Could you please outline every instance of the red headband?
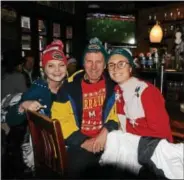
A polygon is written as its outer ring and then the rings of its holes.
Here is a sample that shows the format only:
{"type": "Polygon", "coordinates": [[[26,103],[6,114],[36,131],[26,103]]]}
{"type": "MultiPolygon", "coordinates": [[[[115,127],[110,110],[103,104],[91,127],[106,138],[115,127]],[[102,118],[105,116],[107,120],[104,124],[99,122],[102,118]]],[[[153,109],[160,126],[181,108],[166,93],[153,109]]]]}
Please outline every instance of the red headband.
{"type": "Polygon", "coordinates": [[[50,45],[49,44],[43,52],[42,59],[42,66],[45,67],[45,66],[48,62],[48,61],[52,60],[56,60],[63,61],[66,65],[67,63],[67,59],[63,51],[64,46],[61,40],[55,40],[57,41],[53,41],[50,45]]]}

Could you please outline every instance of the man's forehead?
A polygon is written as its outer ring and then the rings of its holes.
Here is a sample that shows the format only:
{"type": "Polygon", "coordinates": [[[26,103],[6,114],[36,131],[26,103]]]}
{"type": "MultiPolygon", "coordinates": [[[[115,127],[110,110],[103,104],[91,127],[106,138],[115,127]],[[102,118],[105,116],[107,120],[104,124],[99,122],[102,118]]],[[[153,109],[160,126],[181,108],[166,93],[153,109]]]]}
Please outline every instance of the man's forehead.
{"type": "Polygon", "coordinates": [[[103,54],[100,52],[88,52],[87,54],[86,52],[85,59],[89,57],[99,57],[97,58],[101,57],[99,58],[104,58],[103,54]]]}

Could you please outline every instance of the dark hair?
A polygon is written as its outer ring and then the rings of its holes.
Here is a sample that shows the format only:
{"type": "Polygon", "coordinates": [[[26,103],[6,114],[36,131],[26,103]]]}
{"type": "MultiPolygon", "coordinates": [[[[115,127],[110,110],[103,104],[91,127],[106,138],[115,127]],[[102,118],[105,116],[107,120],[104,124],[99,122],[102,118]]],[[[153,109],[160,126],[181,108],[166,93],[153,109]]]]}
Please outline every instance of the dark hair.
{"type": "Polygon", "coordinates": [[[3,55],[3,60],[5,68],[7,73],[13,73],[16,67],[17,66],[23,63],[22,61],[22,57],[21,59],[20,54],[18,50],[8,50],[4,52],[3,55]]]}
{"type": "Polygon", "coordinates": [[[27,51],[29,52],[26,52],[24,57],[22,59],[24,65],[27,61],[27,57],[34,57],[33,53],[31,51],[27,51]]]}
{"type": "Polygon", "coordinates": [[[32,51],[27,51],[29,52],[26,52],[24,57],[26,58],[29,57],[34,57],[34,56],[32,51]]]}

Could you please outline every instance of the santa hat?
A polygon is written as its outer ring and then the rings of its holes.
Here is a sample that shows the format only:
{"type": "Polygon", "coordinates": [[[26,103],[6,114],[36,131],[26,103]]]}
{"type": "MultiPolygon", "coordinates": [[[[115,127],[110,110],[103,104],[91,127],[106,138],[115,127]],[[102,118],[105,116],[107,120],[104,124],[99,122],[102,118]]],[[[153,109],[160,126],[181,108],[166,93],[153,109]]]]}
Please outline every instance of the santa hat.
{"type": "Polygon", "coordinates": [[[52,60],[56,60],[63,61],[66,65],[67,63],[67,59],[63,51],[64,46],[61,40],[55,40],[57,41],[53,41],[50,45],[49,44],[43,52],[42,59],[42,66],[45,67],[45,66],[48,62],[48,61],[52,60]]]}

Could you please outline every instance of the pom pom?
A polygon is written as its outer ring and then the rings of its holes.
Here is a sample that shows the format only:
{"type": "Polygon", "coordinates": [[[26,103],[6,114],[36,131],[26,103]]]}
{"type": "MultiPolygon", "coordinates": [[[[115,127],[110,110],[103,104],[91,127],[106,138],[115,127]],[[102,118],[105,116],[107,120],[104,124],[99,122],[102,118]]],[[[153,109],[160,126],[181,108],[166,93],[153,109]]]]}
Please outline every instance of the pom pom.
{"type": "Polygon", "coordinates": [[[96,37],[91,39],[90,38],[89,44],[98,44],[102,45],[102,42],[96,37]]]}

